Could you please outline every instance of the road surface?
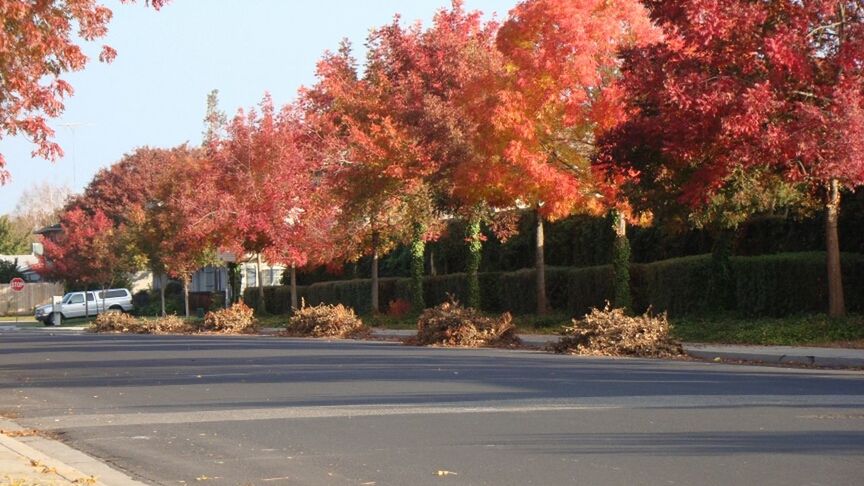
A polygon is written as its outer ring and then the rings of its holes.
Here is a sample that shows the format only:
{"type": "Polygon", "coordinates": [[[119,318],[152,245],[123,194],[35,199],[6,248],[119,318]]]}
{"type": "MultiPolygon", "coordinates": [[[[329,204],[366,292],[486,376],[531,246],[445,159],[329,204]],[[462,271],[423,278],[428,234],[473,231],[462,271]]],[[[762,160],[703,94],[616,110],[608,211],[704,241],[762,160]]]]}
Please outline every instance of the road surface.
{"type": "Polygon", "coordinates": [[[864,376],[861,372],[805,370],[652,360],[578,358],[526,351],[432,349],[377,342],[333,342],[263,337],[199,337],[95,335],[37,330],[0,333],[0,411],[25,426],[50,431],[66,443],[145,483],[164,485],[202,484],[207,485],[671,485],[861,485],[864,471],[864,376]]]}

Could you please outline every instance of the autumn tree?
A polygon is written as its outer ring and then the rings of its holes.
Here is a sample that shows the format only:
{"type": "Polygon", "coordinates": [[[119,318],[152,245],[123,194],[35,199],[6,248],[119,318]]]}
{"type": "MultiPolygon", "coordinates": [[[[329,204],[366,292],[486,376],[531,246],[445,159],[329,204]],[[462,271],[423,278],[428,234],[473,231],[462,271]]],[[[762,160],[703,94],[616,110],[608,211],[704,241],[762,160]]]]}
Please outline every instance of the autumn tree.
{"type": "Polygon", "coordinates": [[[159,281],[160,297],[163,315],[165,311],[165,287],[167,283],[166,269],[158,247],[161,237],[158,231],[148,232],[146,222],[143,218],[144,209],[158,200],[157,191],[163,180],[162,175],[169,157],[166,150],[142,147],[129,154],[124,155],[120,161],[98,172],[85,189],[84,193],[71,199],[67,204],[67,211],[79,210],[91,216],[101,213],[111,220],[113,227],[125,226],[136,242],[134,247],[146,258],[146,266],[159,281]]]}
{"type": "Polygon", "coordinates": [[[634,0],[607,1],[527,0],[517,5],[499,31],[497,45],[505,59],[505,75],[487,87],[496,93],[496,104],[487,114],[486,129],[479,142],[487,155],[463,166],[460,175],[494,207],[526,207],[536,212],[537,312],[544,313],[546,309],[543,220],[554,220],[578,211],[596,211],[602,209],[591,167],[598,136],[618,123],[623,116],[617,84],[619,62],[618,49],[648,41],[656,35],[642,5],[634,0]]]}
{"type": "MultiPolygon", "coordinates": [[[[124,234],[125,228],[116,226],[100,209],[91,215],[78,207],[65,212],[61,218],[61,231],[56,238],[42,238],[44,251],[35,270],[47,280],[62,280],[69,284],[82,286],[85,292],[95,287],[105,287],[135,268],[137,261],[130,258],[125,245],[127,241],[124,234]]],[[[85,298],[85,315],[90,315],[89,300],[85,298]]]]}
{"type": "MultiPolygon", "coordinates": [[[[113,12],[96,0],[50,0],[40,1],[0,0],[0,18],[4,22],[0,33],[0,137],[23,135],[35,145],[33,155],[54,161],[64,153],[59,145],[53,141],[54,131],[47,123],[47,119],[60,117],[64,109],[63,100],[73,94],[73,87],[63,78],[67,73],[83,70],[89,58],[83,53],[80,42],[91,42],[105,37],[113,12]]],[[[109,63],[116,55],[116,50],[104,45],[99,60],[109,63]]],[[[2,154],[0,154],[0,186],[10,178],[2,154]]],[[[160,9],[169,0],[147,0],[147,4],[160,9]]],[[[134,0],[120,0],[124,3],[134,3],[134,0]]]]}
{"type": "Polygon", "coordinates": [[[405,205],[421,186],[420,181],[409,169],[410,165],[422,166],[426,157],[406,126],[388,111],[391,81],[385,74],[381,52],[371,46],[366,76],[360,79],[349,43],[344,42],[338,53],[327,53],[318,65],[316,85],[301,94],[307,125],[322,142],[321,156],[325,161],[325,188],[338,206],[338,234],[346,238],[339,242],[345,260],[357,259],[361,254],[372,254],[371,308],[373,312],[379,312],[378,263],[380,256],[402,239],[412,207],[405,205]]]}
{"type": "Polygon", "coordinates": [[[166,166],[170,150],[147,147],[140,147],[125,155],[117,162],[106,168],[101,169],[92,179],[82,194],[72,197],[66,205],[66,209],[79,208],[92,215],[100,210],[117,225],[129,222],[130,209],[143,206],[156,199],[156,192],[162,180],[162,169],[166,166]]]}
{"type": "MultiPolygon", "coordinates": [[[[637,115],[622,128],[618,146],[625,152],[619,163],[642,173],[641,185],[656,188],[703,215],[720,200],[742,202],[742,188],[749,188],[744,198],[760,202],[760,194],[776,194],[776,187],[801,188],[824,205],[830,316],[842,316],[845,311],[840,267],[837,221],[841,190],[864,184],[864,6],[858,1],[821,0],[804,2],[777,0],[762,2],[731,0],[711,2],[681,0],[647,2],[653,19],[664,31],[666,40],[627,52],[624,82],[630,105],[637,115]]],[[[741,217],[765,206],[744,201],[738,207],[741,217]]]]}
{"type": "MultiPolygon", "coordinates": [[[[149,267],[156,275],[174,278],[182,283],[184,299],[185,315],[190,317],[189,298],[189,286],[192,274],[215,260],[214,242],[205,228],[196,226],[195,222],[202,202],[198,196],[198,177],[204,166],[203,151],[182,146],[169,150],[160,150],[156,159],[160,160],[158,176],[148,191],[148,198],[127,209],[127,216],[135,247],[145,257],[149,267]]],[[[159,288],[162,315],[166,315],[165,300],[165,278],[159,288]]]]}
{"type": "MultiPolygon", "coordinates": [[[[456,0],[451,8],[438,11],[430,28],[423,28],[419,23],[404,28],[398,15],[392,23],[372,31],[367,42],[368,52],[363,77],[358,77],[356,64],[346,46],[337,54],[328,55],[319,67],[320,81],[306,96],[313,104],[312,116],[329,122],[325,130],[341,142],[332,158],[334,187],[339,197],[352,203],[343,206],[353,209],[342,213],[343,224],[350,225],[360,221],[374,222],[379,226],[367,225],[373,257],[373,308],[377,308],[376,264],[383,234],[389,234],[388,240],[410,243],[413,308],[422,311],[425,242],[439,234],[442,215],[461,213],[477,223],[468,226],[476,229],[472,255],[479,255],[479,218],[483,204],[482,198],[457,196],[454,187],[455,166],[476,153],[472,144],[476,140],[477,124],[465,111],[479,109],[491,72],[503,68],[495,46],[495,24],[484,24],[480,12],[465,12],[461,1],[456,0]],[[358,201],[367,205],[351,205],[358,201]]],[[[475,283],[479,260],[469,273],[475,283]]],[[[479,299],[469,298],[469,305],[479,306],[479,299]]],[[[479,296],[479,285],[476,291],[468,294],[479,296]]]]}
{"type": "Polygon", "coordinates": [[[199,228],[190,226],[190,220],[200,206],[200,201],[192,200],[198,189],[203,155],[199,150],[182,146],[171,149],[140,148],[125,156],[117,163],[97,173],[82,195],[74,198],[68,204],[69,208],[82,210],[90,215],[101,213],[111,220],[114,227],[124,227],[131,241],[129,248],[123,253],[130,261],[140,256],[154,276],[159,279],[160,300],[163,316],[166,312],[165,299],[165,288],[169,277],[179,278],[184,284],[184,293],[188,292],[188,282],[192,273],[209,261],[209,251],[212,241],[205,233],[192,233],[199,228]]]}
{"type": "MultiPolygon", "coordinates": [[[[498,23],[485,21],[479,11],[465,11],[463,0],[453,0],[451,8],[438,10],[429,29],[417,33],[415,41],[400,43],[410,48],[395,52],[414,53],[394,56],[398,59],[411,59],[402,70],[413,73],[416,95],[413,109],[407,112],[407,122],[414,125],[418,139],[431,162],[423,179],[432,200],[436,216],[454,215],[467,221],[465,238],[468,249],[468,306],[480,308],[479,271],[482,246],[481,221],[501,220],[491,211],[482,191],[472,181],[455,177],[460,165],[476,162],[485,155],[477,143],[481,140],[484,121],[482,114],[488,113],[495,101],[493,88],[503,75],[505,66],[496,44],[498,23]]],[[[422,253],[412,255],[416,267],[422,268],[422,253]]]]}
{"type": "Polygon", "coordinates": [[[258,110],[240,111],[226,128],[226,133],[209,156],[209,164],[203,172],[198,189],[205,195],[201,198],[201,211],[205,213],[197,219],[195,224],[212,227],[221,240],[218,246],[240,256],[253,255],[256,261],[260,311],[264,311],[264,291],[261,276],[262,255],[282,245],[282,240],[291,238],[297,227],[290,224],[302,209],[310,190],[311,172],[308,161],[298,144],[299,122],[295,109],[290,105],[276,110],[268,93],[261,103],[258,110]]]}

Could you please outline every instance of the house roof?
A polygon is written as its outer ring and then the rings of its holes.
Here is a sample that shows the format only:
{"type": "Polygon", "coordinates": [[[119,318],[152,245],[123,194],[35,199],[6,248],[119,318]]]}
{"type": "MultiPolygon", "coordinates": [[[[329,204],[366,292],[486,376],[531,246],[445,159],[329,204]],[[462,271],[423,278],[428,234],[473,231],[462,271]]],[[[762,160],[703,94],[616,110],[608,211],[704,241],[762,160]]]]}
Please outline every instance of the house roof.
{"type": "Polygon", "coordinates": [[[38,256],[31,254],[26,255],[0,255],[0,261],[5,261],[14,263],[17,261],[18,270],[22,272],[30,271],[32,267],[36,265],[39,261],[38,256]]]}
{"type": "Polygon", "coordinates": [[[62,226],[58,223],[56,224],[44,227],[35,231],[34,230],[34,234],[45,235],[53,233],[57,233],[62,231],[62,226]]]}

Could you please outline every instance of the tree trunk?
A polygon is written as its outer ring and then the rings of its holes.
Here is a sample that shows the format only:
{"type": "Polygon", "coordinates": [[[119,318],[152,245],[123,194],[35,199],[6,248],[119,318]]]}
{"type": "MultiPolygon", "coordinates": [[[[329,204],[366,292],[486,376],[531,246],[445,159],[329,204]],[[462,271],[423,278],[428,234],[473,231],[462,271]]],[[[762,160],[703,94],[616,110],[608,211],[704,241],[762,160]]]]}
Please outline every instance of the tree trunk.
{"type": "Polygon", "coordinates": [[[225,307],[227,308],[238,301],[238,295],[240,292],[239,278],[240,274],[239,269],[239,265],[235,262],[229,262],[227,265],[228,287],[227,289],[231,295],[226,295],[225,307]]]}
{"type": "Polygon", "coordinates": [[[466,241],[468,242],[469,252],[467,260],[467,306],[471,308],[481,309],[481,296],[479,280],[479,271],[482,255],[482,247],[481,220],[479,214],[474,214],[469,218],[466,234],[466,241]]]}
{"type": "Polygon", "coordinates": [[[260,251],[256,255],[256,282],[258,289],[258,301],[256,310],[259,315],[266,313],[266,308],[264,290],[261,268],[262,260],[260,251]]]}
{"type": "Polygon", "coordinates": [[[430,247],[429,251],[430,273],[431,276],[435,276],[437,275],[437,271],[435,263],[434,247],[430,247]]]}
{"type": "Polygon", "coordinates": [[[536,311],[538,315],[545,315],[548,311],[548,305],[546,291],[545,266],[545,246],[544,223],[543,218],[538,208],[535,212],[536,216],[535,260],[536,276],[536,302],[537,306],[536,311]]]}
{"type": "Polygon", "coordinates": [[[189,286],[189,277],[184,276],[182,280],[183,285],[183,289],[185,309],[185,315],[188,319],[190,316],[189,292],[188,288],[189,286]]]}
{"type": "Polygon", "coordinates": [[[379,313],[379,288],[378,269],[379,257],[378,250],[380,235],[378,231],[373,231],[372,236],[372,251],[371,274],[371,311],[374,315],[379,313]]]}
{"type": "Polygon", "coordinates": [[[167,283],[167,275],[163,274],[160,274],[160,294],[161,310],[161,314],[164,318],[167,315],[166,310],[165,295],[167,283]]]}
{"type": "Polygon", "coordinates": [[[290,270],[290,284],[291,304],[292,312],[298,309],[298,296],[297,291],[296,270],[296,266],[292,263],[290,270]]]}
{"type": "Polygon", "coordinates": [[[842,276],[839,245],[838,224],[839,211],[841,198],[840,193],[839,183],[836,179],[832,179],[829,188],[828,201],[826,205],[825,231],[826,243],[829,307],[828,311],[829,317],[835,318],[844,317],[846,312],[842,281],[842,276]]]}
{"type": "Polygon", "coordinates": [[[411,271],[412,308],[415,313],[421,313],[425,308],[423,284],[425,261],[425,248],[426,244],[424,239],[426,230],[425,226],[421,223],[414,223],[412,229],[412,233],[410,271],[411,271]]]}
{"type": "Polygon", "coordinates": [[[613,253],[614,291],[614,306],[630,312],[632,305],[632,301],[630,283],[630,272],[629,272],[631,252],[629,242],[626,233],[626,220],[623,214],[618,211],[612,211],[613,228],[615,233],[615,239],[613,253]]]}

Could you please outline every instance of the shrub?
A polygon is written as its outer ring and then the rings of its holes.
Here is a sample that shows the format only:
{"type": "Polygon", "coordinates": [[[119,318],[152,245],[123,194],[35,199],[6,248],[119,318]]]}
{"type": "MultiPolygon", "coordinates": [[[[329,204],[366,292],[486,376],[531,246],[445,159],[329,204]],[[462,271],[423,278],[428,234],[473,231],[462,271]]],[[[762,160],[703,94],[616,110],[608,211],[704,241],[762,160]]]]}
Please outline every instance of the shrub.
{"type": "Polygon", "coordinates": [[[497,319],[484,316],[476,309],[463,307],[455,300],[451,300],[433,308],[425,310],[421,315],[418,321],[418,333],[416,339],[417,345],[470,346],[510,346],[519,344],[520,340],[515,333],[515,329],[510,313],[505,313],[497,319]]]}
{"type": "Polygon", "coordinates": [[[412,303],[403,299],[396,299],[389,302],[387,308],[387,315],[396,318],[400,318],[406,315],[411,311],[412,307],[412,303]]]}
{"type": "MultiPolygon", "coordinates": [[[[710,254],[678,258],[646,264],[630,264],[632,307],[637,312],[645,312],[649,307],[672,316],[695,315],[730,310],[749,316],[779,316],[810,312],[823,312],[827,305],[824,253],[815,252],[751,257],[731,257],[727,275],[714,279],[718,267],[710,254]]],[[[580,317],[614,299],[615,283],[613,265],[580,268],[548,266],[546,270],[547,294],[551,309],[580,317]]],[[[490,312],[510,312],[517,315],[533,313],[536,309],[535,272],[532,268],[513,272],[479,273],[482,310],[490,312]]],[[[299,296],[311,304],[344,304],[362,314],[370,311],[370,279],[331,281],[298,287],[299,296]]],[[[842,254],[842,263],[847,305],[852,312],[864,312],[864,255],[842,254]]],[[[424,277],[425,302],[430,306],[446,302],[450,294],[461,300],[467,296],[467,276],[463,273],[424,277]]],[[[410,280],[405,278],[381,278],[380,301],[385,302],[411,298],[410,280]]],[[[275,313],[286,312],[290,309],[290,294],[287,287],[266,288],[268,310],[275,313]]],[[[247,289],[245,299],[250,306],[257,299],[256,292],[247,289]]]]}
{"type": "Polygon", "coordinates": [[[134,333],[147,333],[150,331],[144,323],[131,315],[120,312],[112,312],[100,313],[89,327],[92,332],[111,332],[134,333]]]}
{"type": "Polygon", "coordinates": [[[316,306],[306,306],[304,301],[301,307],[289,319],[283,335],[304,337],[339,338],[358,338],[367,336],[372,332],[356,315],[353,310],[340,304],[336,305],[320,304],[316,306]]]}
{"type": "MultiPolygon", "coordinates": [[[[731,264],[735,287],[733,291],[735,295],[736,308],[740,314],[747,316],[770,316],[777,317],[810,312],[823,312],[827,309],[828,297],[826,262],[825,252],[809,252],[807,253],[792,253],[751,257],[732,257],[731,264]]],[[[857,312],[864,311],[864,255],[852,254],[841,254],[843,284],[847,306],[850,311],[857,312]]]]}
{"type": "Polygon", "coordinates": [[[681,315],[715,310],[710,307],[715,300],[711,298],[710,288],[712,265],[711,255],[698,255],[645,264],[631,264],[632,288],[635,312],[645,312],[650,308],[673,315],[681,315]]]}
{"type": "Polygon", "coordinates": [[[210,331],[220,332],[232,334],[246,334],[253,333],[258,331],[258,326],[253,314],[253,310],[242,302],[232,305],[230,308],[209,312],[204,316],[204,329],[210,331]]]}
{"type": "Polygon", "coordinates": [[[647,313],[641,316],[633,317],[626,315],[623,309],[610,309],[608,305],[602,310],[594,309],[581,320],[572,320],[572,326],[563,328],[561,340],[550,347],[556,352],[582,355],[609,356],[664,357],[681,355],[683,351],[680,345],[669,338],[669,324],[665,314],[653,316],[647,313]]]}

